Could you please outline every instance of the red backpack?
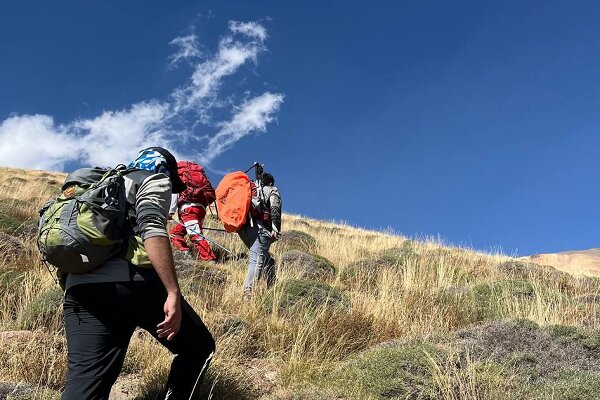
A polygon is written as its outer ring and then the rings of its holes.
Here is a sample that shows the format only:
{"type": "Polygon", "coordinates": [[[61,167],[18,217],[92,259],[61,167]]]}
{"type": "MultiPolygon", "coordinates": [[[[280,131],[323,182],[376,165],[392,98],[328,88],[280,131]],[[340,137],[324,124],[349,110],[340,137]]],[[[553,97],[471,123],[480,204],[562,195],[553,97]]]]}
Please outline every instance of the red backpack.
{"type": "Polygon", "coordinates": [[[188,202],[195,203],[199,203],[205,206],[205,207],[215,201],[216,196],[215,191],[203,169],[199,164],[189,161],[180,161],[178,164],[178,174],[182,180],[187,185],[187,189],[179,195],[179,203],[188,202]]]}

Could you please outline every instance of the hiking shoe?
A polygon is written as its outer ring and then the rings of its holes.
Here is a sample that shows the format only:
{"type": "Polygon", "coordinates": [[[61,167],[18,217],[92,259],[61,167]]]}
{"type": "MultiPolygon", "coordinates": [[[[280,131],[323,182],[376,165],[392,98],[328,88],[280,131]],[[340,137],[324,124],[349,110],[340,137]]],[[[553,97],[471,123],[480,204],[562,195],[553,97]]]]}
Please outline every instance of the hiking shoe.
{"type": "Polygon", "coordinates": [[[242,302],[249,302],[251,299],[251,291],[247,290],[245,290],[242,297],[242,302]]]}

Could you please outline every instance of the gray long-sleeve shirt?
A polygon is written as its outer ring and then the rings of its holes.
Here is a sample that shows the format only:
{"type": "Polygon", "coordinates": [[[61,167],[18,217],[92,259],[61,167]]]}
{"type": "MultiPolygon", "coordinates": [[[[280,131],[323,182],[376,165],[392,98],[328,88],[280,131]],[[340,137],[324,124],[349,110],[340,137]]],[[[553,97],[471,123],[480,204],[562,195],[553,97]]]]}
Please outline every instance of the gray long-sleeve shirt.
{"type": "MultiPolygon", "coordinates": [[[[271,224],[265,228],[274,229],[278,232],[281,232],[281,221],[282,207],[281,196],[276,186],[263,186],[258,188],[257,193],[258,199],[252,199],[260,205],[261,211],[265,211],[269,213],[271,218],[271,224]],[[261,210],[264,206],[265,210],[261,210]]],[[[260,226],[261,221],[258,221],[260,226]]]]}
{"type": "MultiPolygon", "coordinates": [[[[135,171],[124,176],[126,196],[131,211],[129,219],[133,226],[135,234],[144,240],[153,237],[169,237],[166,226],[171,197],[171,182],[165,174],[152,174],[146,171],[135,171]]],[[[65,290],[73,286],[86,283],[119,282],[137,280],[142,278],[132,273],[128,261],[121,259],[112,259],[92,271],[82,274],[68,274],[66,282],[65,290]]]]}

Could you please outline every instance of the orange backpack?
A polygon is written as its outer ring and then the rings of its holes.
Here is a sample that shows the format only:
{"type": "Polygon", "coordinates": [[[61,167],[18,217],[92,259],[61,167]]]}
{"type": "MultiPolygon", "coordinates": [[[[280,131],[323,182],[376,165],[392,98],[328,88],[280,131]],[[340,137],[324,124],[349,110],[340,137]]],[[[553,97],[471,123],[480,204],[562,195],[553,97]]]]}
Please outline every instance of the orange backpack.
{"type": "Polygon", "coordinates": [[[238,171],[226,175],[219,184],[216,190],[216,203],[219,216],[227,232],[235,232],[241,229],[246,222],[250,208],[252,193],[251,183],[247,175],[244,172],[238,171]]]}

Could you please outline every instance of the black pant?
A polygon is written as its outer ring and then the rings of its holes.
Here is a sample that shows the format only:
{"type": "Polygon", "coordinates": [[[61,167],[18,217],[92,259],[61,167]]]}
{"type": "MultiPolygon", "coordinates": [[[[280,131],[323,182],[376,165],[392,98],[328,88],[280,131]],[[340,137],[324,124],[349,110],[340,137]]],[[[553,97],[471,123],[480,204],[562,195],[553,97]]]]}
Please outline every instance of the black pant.
{"type": "Polygon", "coordinates": [[[180,330],[171,341],[158,337],[156,331],[158,324],[164,320],[163,306],[166,299],[166,291],[158,279],[156,282],[128,282],[84,284],[72,287],[66,293],[64,305],[64,314],[68,351],[68,364],[67,381],[61,400],[104,400],[108,399],[111,388],[120,373],[130,339],[136,327],[140,327],[150,333],[163,345],[175,355],[165,389],[171,400],[188,399],[200,384],[215,349],[214,339],[200,318],[188,303],[182,299],[182,321],[180,330]]]}

